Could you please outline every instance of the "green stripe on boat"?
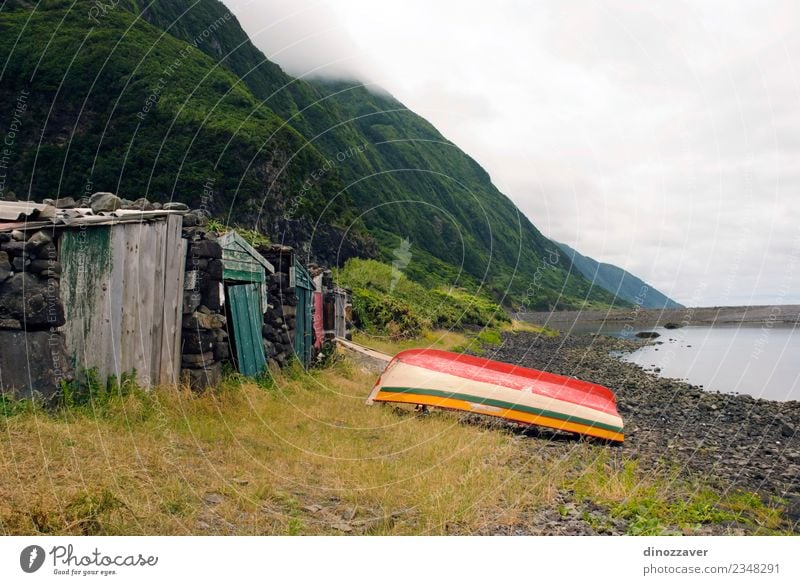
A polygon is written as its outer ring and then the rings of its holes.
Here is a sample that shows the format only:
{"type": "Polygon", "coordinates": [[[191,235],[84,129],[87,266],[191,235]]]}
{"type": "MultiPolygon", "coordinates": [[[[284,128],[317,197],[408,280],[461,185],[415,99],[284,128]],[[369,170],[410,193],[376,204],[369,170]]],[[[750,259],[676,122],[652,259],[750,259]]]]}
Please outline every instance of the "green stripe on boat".
{"type": "Polygon", "coordinates": [[[380,391],[384,392],[404,394],[416,394],[447,398],[457,399],[473,403],[491,406],[543,416],[569,422],[579,423],[592,427],[623,433],[623,428],[578,417],[569,416],[562,413],[540,409],[495,399],[484,398],[472,395],[431,389],[400,387],[381,387],[380,391]]]}

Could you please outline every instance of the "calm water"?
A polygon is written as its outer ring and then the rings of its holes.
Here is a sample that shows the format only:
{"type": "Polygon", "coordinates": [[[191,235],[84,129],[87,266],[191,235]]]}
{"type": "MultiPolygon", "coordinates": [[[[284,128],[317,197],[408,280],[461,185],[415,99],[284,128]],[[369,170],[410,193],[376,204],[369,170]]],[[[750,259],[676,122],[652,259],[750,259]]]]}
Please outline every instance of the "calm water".
{"type": "Polygon", "coordinates": [[[635,363],[650,370],[660,368],[659,376],[682,379],[710,390],[728,393],[748,394],[754,397],[780,401],[800,400],[800,328],[784,327],[706,327],[698,326],[669,330],[660,327],[647,329],[662,334],[656,341],[664,343],[644,347],[621,358],[625,361],[635,363]]]}

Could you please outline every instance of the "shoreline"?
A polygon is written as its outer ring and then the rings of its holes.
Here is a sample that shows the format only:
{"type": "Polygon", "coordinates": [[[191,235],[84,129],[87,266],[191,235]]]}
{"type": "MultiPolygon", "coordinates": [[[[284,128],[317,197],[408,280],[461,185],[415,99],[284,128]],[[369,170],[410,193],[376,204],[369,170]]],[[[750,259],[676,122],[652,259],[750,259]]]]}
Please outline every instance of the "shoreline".
{"type": "Polygon", "coordinates": [[[570,329],[577,325],[630,325],[636,327],[662,326],[671,323],[681,326],[703,325],[708,326],[756,326],[781,324],[788,326],[800,326],[800,304],[790,305],[769,305],[718,307],[689,307],[678,309],[647,309],[637,306],[626,309],[579,311],[559,311],[525,312],[516,314],[515,318],[523,321],[553,327],[557,329],[570,329]]]}
{"type": "MultiPolygon", "coordinates": [[[[616,393],[618,410],[625,423],[625,443],[608,451],[618,464],[633,458],[645,470],[659,473],[666,469],[675,470],[680,478],[692,481],[698,478],[723,494],[741,490],[758,494],[766,501],[776,502],[785,507],[785,523],[796,533],[800,528],[800,401],[778,402],[739,395],[710,392],[681,380],[663,378],[611,355],[612,351],[632,351],[648,343],[600,335],[573,335],[550,338],[530,333],[505,334],[500,346],[484,346],[485,357],[574,377],[607,386],[616,393]]],[[[580,521],[586,514],[581,502],[573,501],[568,493],[560,495],[578,511],[566,533],[586,534],[586,525],[580,521]]],[[[576,442],[557,440],[556,434],[550,434],[549,450],[566,456],[576,448],[576,442]]],[[[728,534],[744,529],[736,526],[721,527],[710,523],[707,528],[710,534],[728,534]]],[[[552,529],[558,518],[551,512],[541,520],[552,529]]],[[[625,528],[612,523],[607,534],[625,533],[625,528]]],[[[528,448],[541,450],[541,441],[533,441],[528,448]]],[[[549,433],[536,431],[534,435],[547,438],[549,433]]],[[[603,514],[595,508],[592,513],[603,514]]]]}

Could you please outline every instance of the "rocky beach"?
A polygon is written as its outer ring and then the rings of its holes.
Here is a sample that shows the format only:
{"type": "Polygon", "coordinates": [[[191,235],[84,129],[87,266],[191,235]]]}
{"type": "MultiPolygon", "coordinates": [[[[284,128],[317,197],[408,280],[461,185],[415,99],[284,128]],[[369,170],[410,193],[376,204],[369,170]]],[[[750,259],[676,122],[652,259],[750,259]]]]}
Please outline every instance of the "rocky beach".
{"type": "MultiPolygon", "coordinates": [[[[636,365],[619,361],[618,353],[632,351],[649,341],[634,341],[598,335],[578,335],[551,337],[530,333],[505,334],[500,346],[484,346],[485,357],[570,376],[607,386],[615,392],[619,412],[625,421],[625,443],[619,446],[608,445],[606,449],[612,462],[635,461],[639,469],[655,474],[668,470],[682,480],[697,481],[721,494],[752,493],[782,509],[784,531],[798,533],[800,512],[800,401],[777,402],[755,399],[749,396],[706,392],[700,387],[676,380],[660,378],[636,365]]],[[[629,520],[611,516],[606,508],[580,500],[567,491],[560,491],[556,499],[557,506],[540,512],[517,527],[487,527],[487,533],[570,534],[630,534],[629,520]]],[[[585,443],[562,434],[528,429],[522,433],[535,439],[524,444],[535,457],[568,457],[585,448],[585,443]]],[[[701,525],[694,534],[752,534],[752,528],[734,521],[701,525]]]]}

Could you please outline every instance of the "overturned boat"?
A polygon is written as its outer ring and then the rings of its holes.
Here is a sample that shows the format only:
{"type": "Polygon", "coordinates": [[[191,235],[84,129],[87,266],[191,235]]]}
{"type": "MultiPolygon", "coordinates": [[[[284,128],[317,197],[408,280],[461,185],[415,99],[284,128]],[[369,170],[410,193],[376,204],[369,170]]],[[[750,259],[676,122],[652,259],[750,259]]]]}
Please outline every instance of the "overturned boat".
{"type": "Polygon", "coordinates": [[[406,403],[472,412],[506,419],[511,421],[548,427],[619,442],[624,440],[622,420],[617,411],[615,397],[612,391],[600,385],[563,376],[463,354],[427,349],[401,351],[391,360],[377,381],[366,403],[381,402],[406,403]]]}

